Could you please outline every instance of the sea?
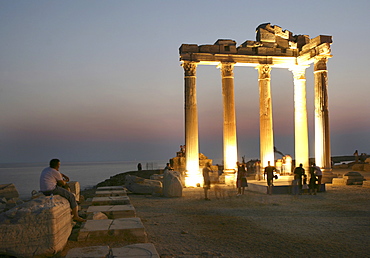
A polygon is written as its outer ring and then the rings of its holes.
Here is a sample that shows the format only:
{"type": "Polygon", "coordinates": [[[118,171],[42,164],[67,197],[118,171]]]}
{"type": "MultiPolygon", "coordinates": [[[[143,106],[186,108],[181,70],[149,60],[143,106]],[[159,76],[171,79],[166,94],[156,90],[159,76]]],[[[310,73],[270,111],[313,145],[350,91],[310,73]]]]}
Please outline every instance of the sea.
{"type": "MultiPolygon", "coordinates": [[[[168,161],[169,160],[159,160],[155,161],[147,161],[143,162],[135,161],[98,162],[61,162],[60,172],[66,175],[70,178],[70,181],[78,181],[82,190],[90,188],[114,175],[130,171],[136,171],[138,163],[142,163],[142,169],[163,169],[168,161]]],[[[48,167],[48,163],[4,163],[0,165],[0,184],[6,184],[13,183],[18,191],[21,199],[29,199],[33,190],[39,191],[39,178],[42,170],[46,167],[48,167]]]]}

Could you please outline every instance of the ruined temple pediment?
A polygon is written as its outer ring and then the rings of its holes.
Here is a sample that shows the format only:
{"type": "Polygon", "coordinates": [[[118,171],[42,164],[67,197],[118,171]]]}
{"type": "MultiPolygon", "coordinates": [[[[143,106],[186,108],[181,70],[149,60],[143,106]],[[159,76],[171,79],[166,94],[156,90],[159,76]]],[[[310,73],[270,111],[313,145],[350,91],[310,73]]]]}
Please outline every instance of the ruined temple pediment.
{"type": "MultiPolygon", "coordinates": [[[[279,26],[268,23],[260,24],[256,29],[256,40],[247,40],[238,46],[235,40],[229,39],[219,39],[212,45],[181,44],[180,50],[180,61],[211,62],[221,62],[225,61],[239,63],[260,63],[259,57],[264,57],[268,56],[272,57],[295,58],[296,60],[290,62],[303,64],[306,63],[312,63],[312,58],[318,55],[330,55],[330,45],[332,42],[332,36],[321,35],[311,39],[308,35],[295,35],[291,32],[283,29],[279,26]],[[253,57],[247,58],[244,57],[253,57]]],[[[278,61],[273,62],[278,64],[278,61]]]]}

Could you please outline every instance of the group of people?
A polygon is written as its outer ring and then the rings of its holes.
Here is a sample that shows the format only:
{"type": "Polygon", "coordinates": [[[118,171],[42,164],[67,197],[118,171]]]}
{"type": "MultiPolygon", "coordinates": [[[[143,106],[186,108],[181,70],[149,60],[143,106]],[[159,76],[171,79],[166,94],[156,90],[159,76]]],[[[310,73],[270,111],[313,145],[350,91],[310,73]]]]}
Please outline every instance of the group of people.
{"type": "Polygon", "coordinates": [[[309,172],[310,176],[310,178],[308,184],[307,183],[307,176],[305,173],[305,169],[304,169],[302,164],[295,168],[293,174],[294,172],[294,179],[293,184],[296,188],[295,194],[302,194],[302,191],[306,191],[308,190],[310,194],[314,194],[315,195],[318,190],[320,190],[321,183],[322,179],[322,172],[320,168],[314,163],[310,166],[309,172]]]}

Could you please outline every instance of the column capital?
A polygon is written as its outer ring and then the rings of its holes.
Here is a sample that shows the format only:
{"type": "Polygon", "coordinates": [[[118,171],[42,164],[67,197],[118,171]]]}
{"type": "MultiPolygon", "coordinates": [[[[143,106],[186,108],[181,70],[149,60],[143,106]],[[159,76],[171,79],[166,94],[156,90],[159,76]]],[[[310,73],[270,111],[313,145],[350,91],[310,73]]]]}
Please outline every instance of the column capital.
{"type": "Polygon", "coordinates": [[[196,76],[196,72],[197,64],[196,62],[190,62],[186,61],[181,64],[181,65],[184,69],[185,76],[196,76]]]}
{"type": "Polygon", "coordinates": [[[233,78],[234,76],[233,71],[235,63],[229,62],[222,62],[216,67],[219,68],[220,68],[221,72],[223,78],[228,77],[229,77],[233,78]]]}
{"type": "Polygon", "coordinates": [[[318,72],[327,71],[327,62],[329,57],[332,57],[330,56],[325,55],[321,56],[316,56],[314,59],[314,72],[318,72]]]}
{"type": "Polygon", "coordinates": [[[305,80],[306,78],[305,73],[306,69],[310,66],[302,65],[297,65],[289,68],[289,72],[290,70],[293,74],[294,80],[305,80]]]}
{"type": "Polygon", "coordinates": [[[256,70],[257,68],[259,73],[259,78],[258,78],[259,80],[270,79],[271,66],[266,64],[261,64],[256,66],[256,70]]]}

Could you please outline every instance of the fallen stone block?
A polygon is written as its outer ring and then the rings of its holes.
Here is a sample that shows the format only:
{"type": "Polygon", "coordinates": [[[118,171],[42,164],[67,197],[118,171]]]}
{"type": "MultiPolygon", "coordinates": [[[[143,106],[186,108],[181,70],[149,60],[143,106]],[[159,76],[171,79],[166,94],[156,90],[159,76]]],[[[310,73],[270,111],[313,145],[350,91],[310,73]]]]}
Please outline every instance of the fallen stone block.
{"type": "Polygon", "coordinates": [[[125,179],[125,185],[128,190],[134,193],[141,194],[145,194],[162,195],[162,183],[159,181],[146,179],[139,177],[131,175],[127,175],[125,179]]]}
{"type": "Polygon", "coordinates": [[[370,188],[370,181],[363,181],[362,187],[369,188],[370,188]]]}
{"type": "Polygon", "coordinates": [[[128,196],[114,196],[110,197],[94,197],[92,200],[92,205],[96,206],[107,205],[125,205],[130,204],[130,200],[128,196]]]}
{"type": "Polygon", "coordinates": [[[155,247],[152,243],[143,243],[139,244],[133,244],[118,248],[112,248],[112,251],[113,257],[118,258],[134,258],[138,257],[147,258],[158,258],[160,257],[155,247]]]}
{"type": "Polygon", "coordinates": [[[147,235],[144,226],[139,218],[118,218],[120,219],[109,220],[88,220],[83,226],[80,230],[78,236],[78,241],[100,240],[105,239],[117,239],[118,236],[121,241],[126,241],[132,243],[143,243],[147,242],[147,235]]]}
{"type": "Polygon", "coordinates": [[[51,256],[63,250],[67,242],[72,230],[72,222],[69,202],[64,198],[60,196],[55,196],[51,199],[50,197],[43,196],[39,198],[34,199],[17,206],[12,209],[0,214],[0,254],[9,255],[19,257],[51,256]]]}
{"type": "Polygon", "coordinates": [[[87,212],[88,215],[95,212],[101,212],[105,214],[110,219],[125,218],[136,217],[136,213],[135,208],[131,205],[105,205],[101,206],[92,206],[88,207],[87,212]]]}
{"type": "Polygon", "coordinates": [[[102,197],[119,196],[127,196],[127,194],[126,190],[102,190],[104,191],[99,190],[95,192],[95,197],[102,197]]]}
{"type": "Polygon", "coordinates": [[[168,171],[164,173],[163,186],[163,195],[166,197],[180,197],[182,196],[183,188],[181,182],[181,178],[180,180],[181,175],[179,172],[173,171],[168,171]]]}
{"type": "Polygon", "coordinates": [[[108,257],[109,253],[110,255],[110,250],[109,246],[90,246],[88,247],[76,248],[69,250],[65,258],[83,258],[81,257],[98,258],[103,258],[108,257]]]}
{"type": "Polygon", "coordinates": [[[7,198],[5,199],[18,198],[19,196],[19,194],[14,184],[10,183],[12,184],[1,184],[0,187],[0,198],[7,198]]]}
{"type": "Polygon", "coordinates": [[[109,190],[107,191],[114,190],[124,190],[124,187],[122,186],[105,186],[103,187],[97,187],[97,190],[100,191],[105,191],[109,190]]]}
{"type": "Polygon", "coordinates": [[[342,178],[333,178],[332,183],[332,185],[346,185],[346,181],[342,178]]]}

